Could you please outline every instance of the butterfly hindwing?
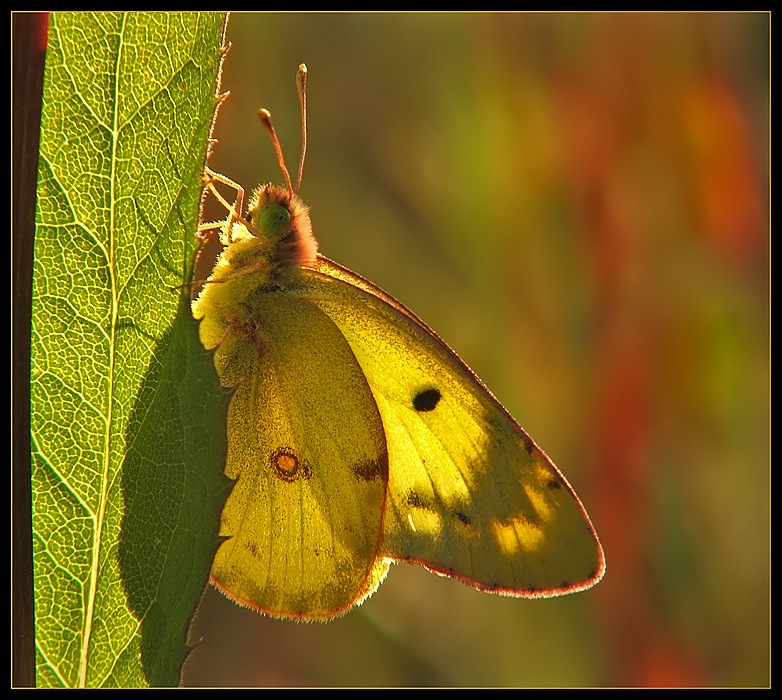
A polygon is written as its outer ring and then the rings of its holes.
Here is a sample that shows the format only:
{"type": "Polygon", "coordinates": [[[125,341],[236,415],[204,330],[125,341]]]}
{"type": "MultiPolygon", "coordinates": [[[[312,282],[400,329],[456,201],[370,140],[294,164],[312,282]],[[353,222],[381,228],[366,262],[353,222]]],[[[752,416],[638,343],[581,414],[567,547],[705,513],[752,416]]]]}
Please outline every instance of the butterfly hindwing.
{"type": "Polygon", "coordinates": [[[375,589],[388,567],[378,556],[388,475],[388,457],[380,415],[363,373],[341,332],[323,312],[306,300],[282,291],[259,291],[244,302],[244,322],[227,327],[214,357],[223,384],[235,386],[228,417],[230,436],[225,474],[236,481],[224,507],[220,535],[227,538],[220,546],[212,567],[212,581],[237,601],[273,615],[298,618],[331,617],[344,611],[375,589]]]}

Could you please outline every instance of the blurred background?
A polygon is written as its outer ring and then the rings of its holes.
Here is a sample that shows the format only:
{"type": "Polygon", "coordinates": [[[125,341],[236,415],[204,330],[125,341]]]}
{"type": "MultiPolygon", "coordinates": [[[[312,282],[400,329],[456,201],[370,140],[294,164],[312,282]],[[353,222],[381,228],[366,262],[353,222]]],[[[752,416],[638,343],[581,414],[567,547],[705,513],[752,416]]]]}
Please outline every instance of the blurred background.
{"type": "Polygon", "coordinates": [[[293,76],[300,61],[309,67],[309,149],[302,190],[323,253],[375,282],[415,311],[461,355],[563,471],[584,502],[605,548],[608,568],[604,581],[588,592],[554,600],[528,601],[490,596],[408,565],[395,566],[378,592],[361,607],[329,625],[279,622],[239,608],[210,588],[191,631],[194,648],[182,679],[186,685],[764,686],[770,683],[769,20],[768,14],[234,14],[227,30],[233,46],[224,65],[223,88],[232,93],[220,111],[211,166],[250,189],[259,182],[281,180],[272,148],[255,115],[261,105],[271,110],[291,171],[300,153],[299,109],[293,76]]]}

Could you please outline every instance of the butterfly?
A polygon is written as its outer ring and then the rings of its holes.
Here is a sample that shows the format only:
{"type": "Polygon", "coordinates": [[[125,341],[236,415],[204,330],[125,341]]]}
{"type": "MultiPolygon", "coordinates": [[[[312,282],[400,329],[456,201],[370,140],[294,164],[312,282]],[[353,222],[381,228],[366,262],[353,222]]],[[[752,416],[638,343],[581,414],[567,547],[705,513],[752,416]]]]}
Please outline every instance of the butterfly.
{"type": "Polygon", "coordinates": [[[302,63],[296,76],[302,116],[302,152],[294,188],[268,110],[258,111],[277,154],[286,185],[265,184],[255,189],[245,212],[243,187],[207,168],[204,187],[230,212],[225,220],[199,226],[202,241],[217,230],[224,248],[191,307],[203,346],[212,352],[221,384],[233,390],[228,410],[226,474],[234,483],[221,514],[220,543],[211,570],[211,582],[232,600],[273,617],[323,621],[345,613],[376,590],[393,562],[411,562],[486,592],[528,598],[549,597],[588,589],[604,576],[605,561],[600,542],[583,506],[565,478],[460,358],[417,316],[374,284],[319,254],[307,207],[299,197],[306,146],[306,68],[302,63]],[[232,204],[219,192],[220,183],[237,193],[232,204]]]}

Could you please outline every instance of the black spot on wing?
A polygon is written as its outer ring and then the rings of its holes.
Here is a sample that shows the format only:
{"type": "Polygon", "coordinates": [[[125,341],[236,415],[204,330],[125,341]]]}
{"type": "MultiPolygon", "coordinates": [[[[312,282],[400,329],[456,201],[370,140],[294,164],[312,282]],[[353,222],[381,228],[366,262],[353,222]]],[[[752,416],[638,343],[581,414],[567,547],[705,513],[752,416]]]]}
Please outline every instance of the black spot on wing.
{"type": "MultiPolygon", "coordinates": [[[[404,504],[410,508],[424,511],[435,512],[436,506],[420,494],[413,491],[409,491],[403,500],[404,504]]],[[[450,515],[465,527],[468,528],[472,527],[472,517],[463,511],[458,510],[450,511],[450,515]]]]}
{"type": "Polygon", "coordinates": [[[351,465],[351,469],[358,477],[367,482],[377,479],[388,480],[388,462],[387,457],[378,459],[369,460],[351,465]]]}
{"type": "Polygon", "coordinates": [[[414,395],[412,403],[415,410],[419,412],[428,412],[434,410],[438,404],[442,396],[439,390],[435,388],[428,388],[419,391],[414,395]]]}
{"type": "Polygon", "coordinates": [[[252,557],[257,560],[260,560],[261,556],[257,546],[254,542],[249,541],[245,544],[245,548],[252,557]]]}
{"type": "Polygon", "coordinates": [[[412,508],[427,510],[433,510],[432,505],[425,500],[421,495],[413,491],[409,491],[404,499],[405,504],[412,508]]]}
{"type": "Polygon", "coordinates": [[[534,444],[530,437],[522,430],[522,443],[523,441],[525,451],[527,452],[529,456],[533,455],[534,448],[534,444]]]}
{"type": "Polygon", "coordinates": [[[470,516],[460,511],[454,511],[454,515],[463,525],[467,526],[471,526],[472,522],[470,516]]]}
{"type": "Polygon", "coordinates": [[[552,477],[547,481],[546,486],[551,490],[557,490],[561,488],[561,484],[559,480],[553,477],[552,477]]]}

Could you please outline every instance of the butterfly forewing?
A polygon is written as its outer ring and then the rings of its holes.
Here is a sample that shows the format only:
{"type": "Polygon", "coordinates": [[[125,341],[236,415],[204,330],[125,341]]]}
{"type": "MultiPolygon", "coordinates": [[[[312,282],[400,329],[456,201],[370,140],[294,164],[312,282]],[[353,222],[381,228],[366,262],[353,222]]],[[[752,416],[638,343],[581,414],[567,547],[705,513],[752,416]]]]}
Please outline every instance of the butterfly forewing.
{"type": "Polygon", "coordinates": [[[389,455],[389,489],[381,554],[392,559],[412,561],[484,590],[529,597],[556,595],[590,587],[604,574],[604,559],[596,534],[578,498],[558,470],[461,361],[432,331],[399,303],[367,281],[322,257],[314,268],[304,272],[305,285],[297,292],[319,306],[337,325],[350,346],[368,380],[383,420],[389,455]]]}

